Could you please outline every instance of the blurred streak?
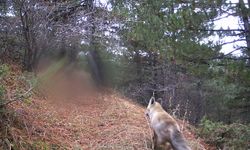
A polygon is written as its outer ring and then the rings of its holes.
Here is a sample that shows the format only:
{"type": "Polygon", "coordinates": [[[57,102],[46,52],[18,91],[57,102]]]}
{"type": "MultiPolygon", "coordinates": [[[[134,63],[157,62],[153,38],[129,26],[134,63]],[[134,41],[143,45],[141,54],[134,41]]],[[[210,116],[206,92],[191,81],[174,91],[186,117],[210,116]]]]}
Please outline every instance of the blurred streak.
{"type": "Polygon", "coordinates": [[[87,104],[91,102],[91,104],[96,97],[97,97],[98,91],[95,87],[93,83],[93,81],[91,77],[87,72],[83,70],[83,68],[76,67],[75,65],[70,64],[66,58],[63,58],[58,61],[48,64],[48,60],[44,60],[46,61],[44,62],[39,63],[44,66],[40,70],[38,74],[38,84],[39,89],[48,100],[55,103],[59,104],[64,105],[67,103],[87,104]],[[93,99],[90,102],[89,99],[93,99]]]}
{"type": "Polygon", "coordinates": [[[66,57],[62,58],[58,61],[49,66],[45,71],[38,74],[38,80],[41,80],[39,81],[44,82],[49,81],[50,78],[54,76],[52,75],[54,75],[61,69],[65,66],[66,62],[66,58],[64,58],[66,57]]]}
{"type": "Polygon", "coordinates": [[[91,50],[93,51],[89,51],[87,55],[88,61],[89,66],[91,71],[91,74],[94,80],[96,85],[98,86],[102,86],[104,83],[103,71],[102,68],[103,70],[103,65],[101,61],[101,59],[97,50],[91,50]]]}

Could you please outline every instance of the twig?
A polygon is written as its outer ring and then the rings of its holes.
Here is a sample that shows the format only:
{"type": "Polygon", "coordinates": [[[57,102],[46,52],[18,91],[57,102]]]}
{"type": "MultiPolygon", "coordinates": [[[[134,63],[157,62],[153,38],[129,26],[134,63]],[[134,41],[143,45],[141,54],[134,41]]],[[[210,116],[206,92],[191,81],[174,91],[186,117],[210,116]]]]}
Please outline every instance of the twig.
{"type": "Polygon", "coordinates": [[[187,116],[188,108],[187,109],[189,100],[187,99],[185,111],[183,119],[183,123],[181,129],[183,132],[186,121],[187,117],[186,119],[187,116]]]}

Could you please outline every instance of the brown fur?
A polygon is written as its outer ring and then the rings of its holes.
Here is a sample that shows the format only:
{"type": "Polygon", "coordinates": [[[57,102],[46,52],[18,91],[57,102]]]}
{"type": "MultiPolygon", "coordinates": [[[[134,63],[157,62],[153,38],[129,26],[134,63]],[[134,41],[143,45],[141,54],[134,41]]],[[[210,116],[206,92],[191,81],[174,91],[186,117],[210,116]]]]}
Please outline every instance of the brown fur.
{"type": "Polygon", "coordinates": [[[166,145],[167,143],[168,142],[169,142],[174,150],[191,150],[187,144],[181,132],[180,133],[180,128],[175,119],[170,116],[162,107],[158,102],[155,102],[154,98],[151,98],[149,103],[147,109],[146,113],[149,118],[151,126],[154,132],[154,136],[153,139],[155,148],[166,145]]]}

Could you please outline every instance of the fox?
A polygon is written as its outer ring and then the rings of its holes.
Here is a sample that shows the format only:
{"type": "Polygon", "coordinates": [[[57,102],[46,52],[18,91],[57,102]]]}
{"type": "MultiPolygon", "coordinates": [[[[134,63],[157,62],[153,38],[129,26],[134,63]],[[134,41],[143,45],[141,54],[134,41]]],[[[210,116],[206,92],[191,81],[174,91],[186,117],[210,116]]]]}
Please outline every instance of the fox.
{"type": "Polygon", "coordinates": [[[180,128],[176,120],[169,114],[163,109],[160,103],[156,102],[154,97],[151,97],[151,98],[148,104],[145,114],[148,119],[149,119],[150,125],[153,130],[153,149],[157,149],[163,146],[167,147],[166,146],[169,142],[173,150],[191,150],[186,141],[186,140],[181,132],[180,128]]]}

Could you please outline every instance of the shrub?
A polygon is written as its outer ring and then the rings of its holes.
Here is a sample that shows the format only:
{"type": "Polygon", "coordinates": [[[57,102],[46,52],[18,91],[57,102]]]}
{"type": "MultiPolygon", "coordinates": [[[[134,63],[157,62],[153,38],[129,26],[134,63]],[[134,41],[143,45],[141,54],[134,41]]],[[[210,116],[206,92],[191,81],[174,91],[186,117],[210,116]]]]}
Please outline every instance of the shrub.
{"type": "Polygon", "coordinates": [[[227,125],[220,122],[214,122],[209,120],[205,118],[204,117],[201,121],[199,129],[199,135],[205,139],[207,143],[214,145],[218,148],[221,149],[237,149],[241,150],[248,149],[250,145],[249,146],[250,140],[250,125],[244,125],[239,123],[235,123],[227,125]]]}
{"type": "Polygon", "coordinates": [[[9,66],[5,64],[1,64],[3,65],[0,65],[0,79],[4,78],[9,72],[10,70],[9,66]]]}
{"type": "MultiPolygon", "coordinates": [[[[5,87],[3,83],[2,82],[4,81],[2,81],[5,76],[7,76],[7,74],[8,74],[10,69],[9,69],[8,65],[3,64],[1,65],[0,66],[0,105],[4,103],[5,99],[4,101],[5,87]]],[[[0,110],[1,113],[3,111],[1,107],[0,110]]]]}
{"type": "Polygon", "coordinates": [[[4,96],[5,90],[4,85],[0,85],[0,105],[4,103],[4,96]]]}

